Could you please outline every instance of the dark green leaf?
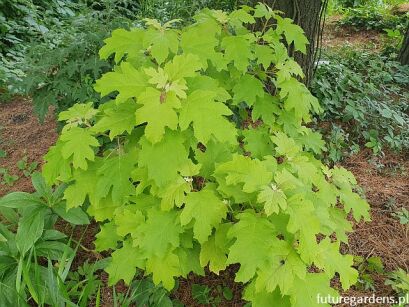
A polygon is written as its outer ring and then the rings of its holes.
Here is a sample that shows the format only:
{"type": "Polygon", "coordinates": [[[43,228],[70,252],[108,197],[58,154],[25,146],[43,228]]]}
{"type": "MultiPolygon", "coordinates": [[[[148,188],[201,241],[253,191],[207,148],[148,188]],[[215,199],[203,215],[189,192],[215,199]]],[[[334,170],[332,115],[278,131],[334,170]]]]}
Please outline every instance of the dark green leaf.
{"type": "Polygon", "coordinates": [[[42,235],[44,226],[44,216],[47,208],[41,207],[34,207],[25,211],[24,215],[19,222],[16,237],[16,241],[17,247],[22,255],[26,253],[42,235]]]}
{"type": "Polygon", "coordinates": [[[39,256],[43,256],[52,260],[60,260],[65,251],[69,256],[73,254],[74,251],[67,244],[57,241],[42,241],[44,242],[40,242],[35,245],[36,255],[39,256]]]}
{"type": "Polygon", "coordinates": [[[41,174],[41,173],[36,172],[32,174],[32,183],[35,189],[40,195],[41,196],[47,198],[50,194],[51,196],[51,188],[46,184],[44,179],[41,174]]]}
{"type": "Polygon", "coordinates": [[[89,224],[89,220],[88,216],[82,209],[78,207],[76,208],[72,208],[67,211],[66,210],[65,203],[61,203],[57,206],[53,207],[53,210],[63,219],[75,225],[82,225],[89,224]]]}
{"type": "Polygon", "coordinates": [[[0,199],[0,206],[4,207],[13,208],[23,208],[31,206],[44,206],[44,203],[36,196],[35,195],[24,192],[13,192],[9,194],[0,199]]]}

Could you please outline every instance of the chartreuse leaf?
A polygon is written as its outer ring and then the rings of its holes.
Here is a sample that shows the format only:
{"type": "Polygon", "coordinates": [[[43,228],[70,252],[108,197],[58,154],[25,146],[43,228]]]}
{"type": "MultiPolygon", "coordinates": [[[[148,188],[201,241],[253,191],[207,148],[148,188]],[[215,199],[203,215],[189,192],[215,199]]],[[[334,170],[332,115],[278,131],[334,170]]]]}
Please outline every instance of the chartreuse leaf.
{"type": "Polygon", "coordinates": [[[287,228],[288,231],[299,236],[299,245],[298,250],[302,259],[306,262],[313,262],[318,251],[316,240],[316,236],[319,232],[320,227],[320,223],[317,217],[315,216],[313,204],[309,201],[304,199],[301,194],[296,194],[288,199],[288,211],[290,216],[287,228]]]}
{"type": "Polygon", "coordinates": [[[297,142],[302,143],[305,148],[305,149],[313,152],[317,154],[323,153],[321,152],[326,150],[325,143],[325,142],[322,138],[321,134],[317,132],[313,132],[312,130],[307,130],[307,132],[302,134],[296,138],[297,142]]]}
{"type": "Polygon", "coordinates": [[[178,48],[178,38],[177,31],[172,29],[155,29],[154,27],[150,27],[144,34],[143,43],[144,47],[148,49],[153,57],[157,62],[158,64],[162,64],[168,57],[170,52],[176,53],[178,48]]]}
{"type": "Polygon", "coordinates": [[[343,289],[349,289],[351,285],[356,284],[358,276],[358,271],[352,268],[353,262],[353,256],[349,255],[342,255],[339,250],[340,246],[339,242],[330,243],[332,241],[328,238],[326,238],[320,242],[318,246],[318,251],[314,263],[318,268],[324,269],[329,278],[333,277],[335,273],[339,274],[343,289]]]}
{"type": "MultiPolygon", "coordinates": [[[[227,13],[220,10],[214,10],[207,12],[211,14],[208,14],[220,23],[223,24],[223,25],[227,23],[229,19],[229,17],[227,13]]],[[[201,13],[197,14],[200,15],[200,14],[201,13]]],[[[197,19],[199,19],[198,17],[197,19]]]]}
{"type": "Polygon", "coordinates": [[[276,76],[277,76],[277,82],[280,83],[291,79],[293,76],[303,78],[304,74],[299,64],[292,59],[285,59],[287,60],[277,63],[276,68],[277,69],[278,69],[276,76]]]}
{"type": "Polygon", "coordinates": [[[116,101],[119,103],[123,102],[130,98],[137,97],[144,91],[147,84],[147,78],[145,74],[138,70],[131,64],[127,62],[122,62],[120,67],[119,67],[113,72],[109,72],[103,75],[100,79],[96,81],[95,90],[104,96],[113,92],[117,92],[120,94],[116,97],[116,101]]]}
{"type": "Polygon", "coordinates": [[[222,164],[218,167],[218,171],[227,173],[226,180],[227,185],[234,185],[239,183],[243,183],[243,191],[247,193],[257,192],[260,188],[271,182],[272,178],[272,175],[268,168],[260,161],[256,159],[253,159],[236,154],[231,161],[222,164]]]}
{"type": "Polygon", "coordinates": [[[58,121],[66,121],[65,129],[76,126],[88,123],[93,119],[98,112],[98,110],[93,108],[93,103],[91,102],[81,104],[76,104],[67,110],[60,113],[58,117],[58,121]]]}
{"type": "Polygon", "coordinates": [[[129,209],[125,207],[122,211],[116,214],[114,219],[116,226],[116,232],[119,236],[124,237],[128,234],[131,234],[132,239],[136,239],[138,235],[138,227],[145,223],[145,218],[141,211],[137,211],[129,209]]]}
{"type": "Polygon", "coordinates": [[[234,95],[233,97],[233,101],[236,105],[241,102],[245,102],[248,106],[252,106],[256,101],[258,97],[262,98],[264,96],[264,92],[263,85],[260,80],[248,74],[242,76],[235,86],[233,88],[234,95]]]}
{"type": "Polygon", "coordinates": [[[147,273],[152,273],[153,277],[153,280],[156,285],[162,283],[163,287],[168,290],[172,290],[175,284],[174,278],[182,274],[179,260],[178,256],[172,253],[169,253],[163,257],[159,257],[155,256],[148,258],[146,265],[146,269],[147,273]]]}
{"type": "Polygon", "coordinates": [[[208,76],[200,75],[201,76],[196,76],[193,78],[188,78],[187,80],[187,84],[190,91],[193,92],[196,90],[214,91],[216,94],[217,101],[224,102],[230,99],[231,99],[231,95],[229,93],[225,88],[221,86],[219,80],[213,78],[208,76]]]}
{"type": "Polygon", "coordinates": [[[136,273],[136,267],[141,268],[145,268],[145,259],[143,255],[139,249],[132,246],[132,243],[128,241],[123,241],[123,246],[112,253],[112,257],[111,261],[105,270],[109,275],[109,285],[115,285],[118,281],[123,280],[126,284],[130,284],[136,273]]]}
{"type": "Polygon", "coordinates": [[[345,212],[348,213],[352,210],[352,212],[353,216],[356,221],[360,221],[362,217],[364,221],[370,221],[370,216],[369,211],[370,207],[369,204],[358,195],[350,191],[342,191],[340,195],[341,202],[344,206],[345,212]]]}
{"type": "Polygon", "coordinates": [[[204,68],[207,68],[208,60],[216,61],[217,55],[215,48],[219,43],[219,40],[215,37],[220,33],[221,29],[219,24],[211,19],[209,19],[204,22],[199,23],[191,26],[182,30],[181,41],[180,45],[184,53],[197,55],[202,64],[204,68]]]}
{"type": "Polygon", "coordinates": [[[138,103],[143,106],[136,110],[136,124],[148,123],[145,129],[145,136],[152,144],[159,142],[162,138],[166,127],[167,127],[173,130],[177,129],[178,119],[176,111],[180,106],[180,102],[173,93],[165,93],[150,87],[148,87],[138,98],[138,103]]]}
{"type": "Polygon", "coordinates": [[[56,145],[52,146],[44,157],[45,163],[42,169],[42,174],[48,185],[50,185],[56,182],[57,180],[66,181],[70,179],[72,170],[71,171],[70,162],[72,161],[65,161],[62,155],[62,148],[65,143],[58,139],[56,145]]]}
{"type": "Polygon", "coordinates": [[[218,197],[213,186],[209,186],[198,192],[193,192],[188,194],[185,200],[185,206],[180,216],[182,226],[187,225],[193,218],[194,222],[193,229],[194,233],[194,237],[200,243],[206,242],[214,227],[220,224],[222,220],[226,216],[227,210],[226,204],[218,197]]]}
{"type": "Polygon", "coordinates": [[[135,151],[131,151],[125,154],[119,154],[115,156],[104,159],[103,164],[98,170],[99,180],[98,178],[96,189],[96,196],[98,199],[106,197],[110,191],[111,192],[113,203],[123,203],[126,198],[135,193],[135,188],[130,180],[132,171],[137,162],[135,151]]]}
{"type": "Polygon", "coordinates": [[[309,306],[313,307],[326,306],[331,306],[320,301],[319,298],[330,296],[331,297],[338,297],[338,293],[334,289],[330,287],[330,279],[323,273],[307,273],[303,279],[296,277],[294,280],[293,287],[291,288],[290,295],[291,306],[302,307],[309,306]]]}
{"type": "Polygon", "coordinates": [[[95,218],[95,220],[101,222],[108,219],[108,220],[112,220],[113,218],[114,211],[122,204],[114,203],[110,194],[105,198],[97,200],[99,201],[94,201],[90,203],[90,205],[87,210],[88,214],[89,214],[95,218]]]}
{"type": "Polygon", "coordinates": [[[276,11],[275,11],[270,7],[263,3],[260,2],[255,6],[254,11],[254,17],[261,18],[259,17],[263,17],[268,20],[276,16],[276,11]]]}
{"type": "Polygon", "coordinates": [[[137,106],[131,99],[125,102],[118,105],[114,103],[110,103],[108,108],[106,103],[104,109],[104,116],[93,126],[92,131],[99,133],[109,131],[109,136],[111,140],[115,137],[126,132],[131,133],[133,129],[136,125],[136,120],[135,113],[137,106]]]}
{"type": "Polygon", "coordinates": [[[236,240],[230,248],[227,264],[240,263],[240,268],[236,275],[235,281],[240,282],[246,282],[253,278],[257,270],[262,268],[265,262],[270,259],[271,250],[275,248],[278,241],[279,241],[276,237],[277,233],[275,232],[274,225],[265,218],[257,216],[251,210],[237,215],[238,222],[232,226],[228,233],[228,238],[233,238],[236,240]]]}
{"type": "Polygon", "coordinates": [[[287,158],[294,158],[301,150],[300,146],[298,146],[292,138],[288,137],[285,133],[281,132],[277,132],[271,139],[276,146],[275,151],[281,156],[283,156],[287,158]]]}
{"type": "Polygon", "coordinates": [[[86,171],[74,170],[72,178],[73,180],[71,184],[65,189],[63,198],[65,199],[67,204],[67,208],[73,208],[78,207],[84,204],[87,196],[92,204],[96,199],[96,182],[98,163],[92,163],[86,171]]]}
{"type": "Polygon", "coordinates": [[[193,248],[179,248],[175,251],[179,259],[180,266],[181,276],[187,277],[188,274],[192,272],[195,274],[200,275],[204,275],[204,270],[199,261],[200,248],[198,244],[194,244],[193,248]]]}
{"type": "Polygon", "coordinates": [[[314,111],[318,113],[322,111],[317,99],[310,93],[306,87],[295,78],[292,77],[289,79],[279,83],[278,86],[281,90],[280,92],[280,96],[284,101],[284,107],[286,111],[294,110],[297,119],[302,119],[306,122],[310,121],[310,111],[314,111]]]}
{"type": "Polygon", "coordinates": [[[283,18],[280,16],[276,16],[277,23],[277,27],[276,32],[281,34],[282,32],[285,36],[286,40],[288,44],[294,43],[295,49],[305,54],[306,52],[306,46],[308,43],[308,39],[305,37],[303,29],[299,26],[293,23],[293,21],[289,18],[283,18]]]}
{"type": "Polygon", "coordinates": [[[175,204],[178,207],[182,206],[184,202],[186,197],[185,195],[191,191],[192,189],[191,183],[188,180],[181,177],[178,177],[174,183],[172,183],[163,190],[159,192],[159,197],[161,197],[161,210],[168,211],[174,208],[175,204]]]}
{"type": "Polygon", "coordinates": [[[351,223],[347,220],[347,214],[342,210],[338,208],[330,208],[329,210],[329,214],[331,221],[335,223],[334,224],[331,228],[332,232],[330,233],[335,232],[337,239],[341,242],[348,243],[348,238],[347,233],[353,231],[351,223]]]}
{"type": "Polygon", "coordinates": [[[212,140],[208,142],[208,143],[204,152],[200,149],[196,149],[196,155],[195,157],[201,165],[200,173],[202,176],[207,178],[211,176],[215,169],[215,165],[218,163],[226,162],[230,160],[232,155],[230,149],[222,143],[212,140]]]}
{"type": "Polygon", "coordinates": [[[172,62],[167,63],[164,68],[164,72],[168,75],[170,80],[174,81],[177,80],[196,76],[196,72],[201,69],[202,69],[202,65],[198,56],[193,54],[181,54],[183,55],[178,55],[173,58],[172,62]]]}
{"type": "Polygon", "coordinates": [[[227,265],[227,256],[226,256],[229,252],[230,241],[232,241],[227,238],[227,234],[232,224],[224,223],[226,224],[220,224],[213,235],[209,237],[209,239],[201,245],[200,258],[200,264],[204,267],[209,263],[209,269],[214,273],[219,274],[220,271],[225,269],[227,265]]]}
{"type": "Polygon", "coordinates": [[[146,76],[147,74],[150,78],[148,80],[149,83],[154,85],[159,89],[164,89],[169,81],[169,77],[167,73],[160,67],[157,68],[159,69],[152,68],[154,67],[150,67],[145,69],[144,69],[146,76]]]}
{"type": "Polygon", "coordinates": [[[234,19],[235,20],[239,21],[240,24],[245,23],[247,23],[252,24],[256,22],[255,18],[244,9],[238,9],[240,10],[233,11],[229,16],[230,21],[231,23],[234,19]]]}
{"type": "Polygon", "coordinates": [[[181,112],[179,120],[179,124],[182,130],[186,130],[189,125],[192,122],[195,137],[203,144],[207,144],[212,135],[220,142],[224,142],[232,144],[236,143],[236,130],[232,124],[224,117],[232,114],[231,110],[223,103],[215,101],[217,93],[210,91],[197,90],[188,96],[187,102],[181,112]],[[209,112],[213,114],[212,116],[208,116],[209,112]]]}
{"type": "MultiPolygon", "coordinates": [[[[149,83],[155,85],[156,89],[160,89],[162,97],[161,98],[161,102],[163,103],[168,93],[171,93],[182,99],[186,98],[186,92],[187,88],[185,79],[181,77],[177,79],[172,79],[166,71],[160,67],[156,70],[151,67],[146,69],[145,68],[145,72],[150,78],[148,81],[149,83]]],[[[181,73],[185,73],[189,74],[189,71],[182,71],[178,72],[176,70],[170,73],[174,74],[173,77],[178,77],[181,73]]],[[[192,69],[196,69],[194,65],[192,69]]],[[[195,56],[190,55],[191,57],[195,56]]]]}
{"type": "Polygon", "coordinates": [[[264,69],[267,70],[270,66],[272,63],[274,59],[274,52],[272,48],[268,45],[256,45],[254,51],[257,58],[257,62],[258,64],[262,64],[264,69]]]}
{"type": "Polygon", "coordinates": [[[306,266],[299,256],[287,242],[283,241],[278,241],[276,244],[275,249],[271,251],[270,258],[264,267],[258,271],[255,287],[257,291],[261,291],[265,289],[269,292],[273,292],[278,285],[282,294],[288,295],[293,287],[294,279],[297,278],[304,279],[307,272],[307,268],[306,266]]]}
{"type": "Polygon", "coordinates": [[[275,97],[269,95],[265,95],[257,98],[252,110],[252,117],[254,121],[260,119],[266,124],[271,126],[275,123],[277,115],[280,114],[279,99],[275,97]]]}
{"type": "Polygon", "coordinates": [[[124,29],[117,29],[112,32],[111,37],[104,40],[105,44],[100,50],[99,53],[101,59],[107,59],[111,54],[115,53],[115,62],[118,63],[122,59],[125,54],[131,54],[133,55],[141,52],[143,49],[142,43],[144,35],[144,31],[139,28],[134,28],[129,31],[124,29]]]}
{"type": "Polygon", "coordinates": [[[180,242],[180,233],[182,233],[182,228],[179,221],[179,217],[178,213],[174,211],[166,212],[157,210],[153,208],[149,210],[146,222],[139,226],[134,243],[138,245],[148,257],[153,257],[153,256],[161,258],[167,255],[168,252],[179,246],[180,242]]]}
{"type": "Polygon", "coordinates": [[[267,155],[272,154],[273,148],[272,143],[270,139],[270,134],[267,129],[262,127],[257,127],[259,128],[246,130],[242,131],[244,138],[244,149],[250,153],[252,157],[260,159],[267,155]]]}
{"type": "Polygon", "coordinates": [[[233,62],[234,66],[240,71],[243,72],[247,71],[247,69],[249,62],[253,57],[250,47],[252,38],[253,39],[252,35],[248,34],[249,35],[231,36],[227,36],[223,38],[221,45],[225,52],[224,56],[229,62],[233,62]]]}
{"type": "Polygon", "coordinates": [[[93,148],[99,146],[99,142],[98,141],[89,130],[84,128],[74,127],[66,131],[61,135],[60,140],[64,142],[61,148],[61,154],[64,159],[68,159],[72,156],[72,161],[74,168],[80,168],[86,170],[88,166],[87,160],[90,161],[94,161],[95,155],[93,148]]]}
{"type": "Polygon", "coordinates": [[[245,289],[244,295],[244,299],[251,301],[251,306],[256,307],[276,306],[285,307],[292,307],[288,296],[282,296],[278,288],[272,292],[267,292],[266,290],[256,291],[254,282],[251,282],[245,289]]]}
{"type": "Polygon", "coordinates": [[[117,227],[113,221],[107,223],[105,223],[100,226],[100,230],[96,235],[96,240],[94,241],[95,247],[97,251],[102,251],[110,249],[116,249],[118,242],[122,239],[121,236],[117,235],[116,233],[116,229],[117,227]]]}
{"type": "Polygon", "coordinates": [[[344,191],[351,190],[351,187],[357,184],[356,180],[353,174],[349,171],[344,168],[335,166],[329,173],[328,176],[331,177],[333,183],[339,188],[344,191]]]}
{"type": "Polygon", "coordinates": [[[258,193],[257,200],[260,203],[264,203],[264,210],[267,216],[268,216],[274,213],[278,213],[280,209],[285,210],[287,206],[286,196],[283,191],[279,189],[276,185],[273,184],[266,186],[258,193]]]}
{"type": "Polygon", "coordinates": [[[147,140],[143,138],[140,142],[141,146],[138,165],[141,167],[146,167],[148,171],[148,177],[156,183],[159,187],[163,187],[178,179],[178,172],[180,172],[184,165],[188,164],[188,153],[184,145],[184,138],[179,134],[168,132],[160,143],[152,144],[147,140]]]}

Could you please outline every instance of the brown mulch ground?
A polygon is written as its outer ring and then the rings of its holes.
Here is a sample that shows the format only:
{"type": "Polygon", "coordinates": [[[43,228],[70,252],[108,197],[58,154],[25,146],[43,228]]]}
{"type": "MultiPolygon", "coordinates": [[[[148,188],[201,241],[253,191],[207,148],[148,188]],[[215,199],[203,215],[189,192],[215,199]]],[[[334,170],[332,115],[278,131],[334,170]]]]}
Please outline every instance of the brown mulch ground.
{"type": "Polygon", "coordinates": [[[205,305],[198,304],[196,300],[193,298],[192,291],[192,285],[197,284],[206,286],[210,289],[211,297],[220,299],[221,300],[214,303],[218,306],[231,307],[243,307],[246,303],[241,297],[243,289],[243,283],[234,283],[234,277],[239,267],[235,265],[232,265],[218,275],[215,274],[205,269],[206,276],[197,276],[193,274],[189,274],[186,278],[179,278],[179,287],[172,296],[181,302],[186,306],[191,307],[200,307],[205,305]],[[233,293],[233,298],[226,300],[221,290],[224,287],[228,287],[233,293]]]}
{"type": "Polygon", "coordinates": [[[399,156],[388,154],[382,159],[375,159],[370,162],[370,154],[367,150],[360,154],[351,158],[344,162],[344,166],[354,173],[360,186],[364,189],[366,195],[371,205],[372,222],[356,225],[354,233],[350,235],[350,252],[361,255],[368,256],[379,256],[383,258],[385,267],[388,271],[400,267],[409,272],[409,226],[401,225],[397,218],[393,217],[392,213],[404,208],[409,209],[409,157],[399,156]]]}
{"type": "Polygon", "coordinates": [[[398,15],[407,13],[408,11],[409,13],[409,3],[402,3],[404,4],[400,4],[394,7],[392,11],[396,14],[398,15]]]}
{"type": "Polygon", "coordinates": [[[325,28],[323,33],[322,44],[324,47],[331,48],[354,47],[354,49],[363,49],[375,51],[379,51],[382,47],[382,40],[383,42],[382,34],[378,31],[370,30],[356,29],[353,27],[340,26],[336,23],[340,20],[341,16],[330,16],[326,22],[325,28]]]}
{"type": "Polygon", "coordinates": [[[0,149],[6,151],[7,156],[4,158],[0,158],[0,167],[8,169],[9,173],[14,175],[18,175],[19,179],[11,186],[4,185],[0,185],[0,196],[12,191],[22,191],[33,192],[30,178],[26,178],[16,165],[19,160],[26,156],[29,162],[42,162],[42,157],[55,142],[57,138],[56,123],[52,114],[47,117],[43,125],[40,124],[37,118],[33,113],[32,105],[30,101],[22,97],[17,97],[12,102],[0,103],[0,149]]]}
{"type": "MultiPolygon", "coordinates": [[[[343,165],[354,174],[359,184],[363,189],[370,204],[372,221],[368,223],[360,223],[354,226],[354,232],[349,235],[349,253],[367,258],[374,256],[381,258],[385,268],[385,272],[390,272],[400,267],[409,272],[409,225],[402,225],[392,214],[403,208],[409,209],[409,155],[398,156],[390,153],[382,158],[371,158],[371,151],[367,150],[346,160],[343,165]]],[[[394,296],[393,290],[384,284],[387,277],[383,274],[373,274],[374,284],[377,296],[394,296]]],[[[360,290],[355,287],[343,294],[347,296],[370,296],[372,292],[360,290]]],[[[368,306],[390,306],[377,304],[368,306]]]]}

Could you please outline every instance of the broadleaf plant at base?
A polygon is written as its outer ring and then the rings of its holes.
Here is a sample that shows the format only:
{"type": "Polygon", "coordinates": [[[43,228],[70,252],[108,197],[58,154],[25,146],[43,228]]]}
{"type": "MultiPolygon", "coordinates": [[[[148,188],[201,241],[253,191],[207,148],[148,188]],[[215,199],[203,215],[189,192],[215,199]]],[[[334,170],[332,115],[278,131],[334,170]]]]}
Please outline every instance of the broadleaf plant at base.
{"type": "Polygon", "coordinates": [[[321,136],[304,125],[310,121],[312,112],[321,112],[318,102],[300,81],[303,74],[297,63],[287,55],[286,44],[293,44],[301,52],[305,50],[306,41],[300,28],[261,3],[254,8],[244,7],[229,14],[219,11],[204,10],[196,15],[194,24],[181,29],[174,28],[175,20],[162,25],[155,20],[146,20],[146,28],[114,31],[100,52],[102,59],[114,55],[117,66],[96,82],[95,89],[103,95],[111,95],[113,100],[94,110],[92,103],[77,105],[59,115],[67,123],[59,139],[46,156],[43,174],[50,185],[62,182],[69,184],[64,195],[68,208],[83,206],[101,225],[95,244],[98,250],[112,250],[112,260],[107,268],[110,285],[122,280],[130,284],[138,267],[170,291],[175,286],[175,278],[189,273],[204,274],[204,266],[217,274],[231,264],[240,264],[234,280],[245,284],[244,298],[256,306],[318,306],[317,295],[338,295],[329,282],[337,273],[344,290],[356,282],[358,274],[352,267],[353,256],[340,254],[340,242],[348,243],[346,233],[352,231],[351,222],[346,219],[351,210],[355,220],[369,220],[369,205],[354,192],[355,180],[351,172],[339,167],[329,169],[314,156],[325,149],[321,136]],[[250,30],[256,22],[272,25],[254,33],[250,30]]]}

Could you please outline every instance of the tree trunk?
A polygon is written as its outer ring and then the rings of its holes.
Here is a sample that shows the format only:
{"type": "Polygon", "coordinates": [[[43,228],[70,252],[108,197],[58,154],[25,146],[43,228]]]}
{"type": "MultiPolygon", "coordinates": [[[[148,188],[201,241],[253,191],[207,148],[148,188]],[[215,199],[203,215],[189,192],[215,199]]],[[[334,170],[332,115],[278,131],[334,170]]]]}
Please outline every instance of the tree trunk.
{"type": "MultiPolygon", "coordinates": [[[[285,17],[293,19],[296,24],[302,27],[310,43],[307,47],[307,51],[306,55],[299,52],[294,53],[291,47],[289,52],[301,66],[305,74],[305,78],[304,83],[309,86],[313,76],[315,68],[315,64],[318,54],[320,46],[322,31],[322,20],[324,16],[328,0],[264,0],[262,2],[276,10],[279,10],[283,12],[285,17]]],[[[257,0],[253,2],[255,4],[260,1],[257,0]]]]}
{"type": "Polygon", "coordinates": [[[409,65],[409,25],[408,28],[406,31],[406,32],[398,58],[402,65],[409,65]]]}

